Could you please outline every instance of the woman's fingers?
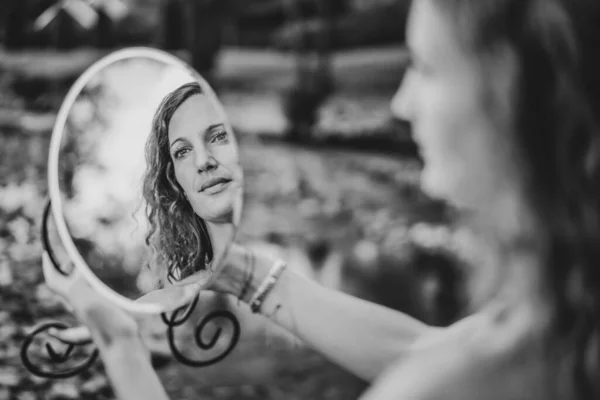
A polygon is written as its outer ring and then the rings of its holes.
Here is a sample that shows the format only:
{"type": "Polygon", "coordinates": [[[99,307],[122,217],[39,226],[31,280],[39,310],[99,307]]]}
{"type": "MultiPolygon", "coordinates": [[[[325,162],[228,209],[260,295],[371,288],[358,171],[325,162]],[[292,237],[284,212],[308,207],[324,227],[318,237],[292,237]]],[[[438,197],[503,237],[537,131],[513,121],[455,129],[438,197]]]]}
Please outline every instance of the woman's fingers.
{"type": "Polygon", "coordinates": [[[74,268],[69,276],[62,275],[55,267],[50,259],[48,253],[44,251],[42,255],[42,267],[46,285],[55,293],[58,295],[62,303],[68,311],[73,312],[74,308],[68,297],[69,288],[71,287],[76,276],[77,270],[74,268]]]}
{"type": "MultiPolygon", "coordinates": [[[[86,317],[89,312],[92,308],[96,309],[100,308],[112,311],[115,321],[108,321],[107,324],[114,323],[127,320],[131,318],[122,310],[103,297],[92,288],[86,280],[79,272],[78,268],[73,268],[69,275],[65,276],[58,271],[53,264],[47,252],[42,253],[42,266],[45,279],[49,288],[60,296],[63,303],[70,311],[81,317],[86,317]]],[[[83,331],[75,331],[64,334],[67,335],[83,335],[83,331]]],[[[77,337],[83,337],[86,335],[77,337]]]]}
{"type": "Polygon", "coordinates": [[[48,332],[50,336],[54,337],[60,341],[71,344],[84,344],[92,340],[91,334],[88,328],[84,326],[62,330],[52,329],[48,332]]]}
{"type": "Polygon", "coordinates": [[[62,287],[65,285],[66,277],[65,277],[57,271],[49,257],[48,253],[45,250],[42,255],[42,268],[45,280],[47,285],[53,290],[60,293],[62,287]]]}
{"type": "Polygon", "coordinates": [[[124,311],[116,306],[108,303],[97,303],[88,307],[84,311],[83,317],[86,323],[95,334],[95,338],[100,341],[100,346],[110,346],[115,343],[125,343],[132,340],[141,340],[139,328],[135,320],[124,311]]]}
{"type": "Polygon", "coordinates": [[[236,243],[232,243],[223,261],[223,263],[218,269],[210,283],[203,287],[205,289],[219,292],[232,294],[237,296],[243,286],[248,274],[247,270],[249,266],[250,259],[248,249],[236,243]]]}

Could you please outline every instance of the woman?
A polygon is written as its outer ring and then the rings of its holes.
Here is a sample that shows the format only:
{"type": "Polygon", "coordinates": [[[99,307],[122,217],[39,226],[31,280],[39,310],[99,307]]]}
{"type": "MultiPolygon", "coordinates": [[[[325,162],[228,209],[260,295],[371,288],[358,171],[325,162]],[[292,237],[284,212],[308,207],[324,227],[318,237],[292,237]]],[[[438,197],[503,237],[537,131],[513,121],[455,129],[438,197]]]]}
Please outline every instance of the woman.
{"type": "Polygon", "coordinates": [[[238,157],[237,143],[215,96],[211,93],[204,93],[200,84],[193,82],[181,86],[165,97],[157,109],[152,122],[152,130],[146,145],[147,168],[143,183],[143,193],[147,204],[146,211],[151,228],[145,240],[154,250],[150,267],[159,274],[159,287],[164,285],[167,279],[173,283],[210,267],[214,257],[219,258],[233,234],[235,219],[239,216],[243,176],[238,157]]]}
{"type": "Polygon", "coordinates": [[[256,263],[244,263],[239,248],[231,252],[227,265],[211,289],[240,295],[256,312],[283,326],[341,365],[373,383],[362,400],[407,399],[599,399],[599,388],[600,261],[600,137],[598,123],[600,115],[600,24],[600,3],[588,0],[414,0],[407,29],[407,41],[413,60],[393,104],[394,112],[411,122],[425,162],[421,180],[427,193],[449,201],[462,210],[466,221],[489,250],[474,281],[473,304],[478,312],[446,329],[434,329],[400,314],[319,287],[302,279],[267,256],[258,255],[256,263]]]}

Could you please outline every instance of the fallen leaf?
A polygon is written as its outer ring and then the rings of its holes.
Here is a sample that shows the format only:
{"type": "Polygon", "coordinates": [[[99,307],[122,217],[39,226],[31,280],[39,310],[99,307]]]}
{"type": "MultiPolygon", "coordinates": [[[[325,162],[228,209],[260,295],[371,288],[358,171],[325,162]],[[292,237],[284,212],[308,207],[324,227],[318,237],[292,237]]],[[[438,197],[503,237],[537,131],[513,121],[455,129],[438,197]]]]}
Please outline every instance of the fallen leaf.
{"type": "Polygon", "coordinates": [[[13,276],[9,261],[5,259],[1,259],[0,262],[0,287],[5,287],[9,286],[13,284],[13,276]]]}
{"type": "Polygon", "coordinates": [[[27,244],[29,240],[30,223],[26,219],[22,217],[18,217],[10,222],[8,225],[9,231],[17,244],[22,245],[27,244]]]}
{"type": "Polygon", "coordinates": [[[96,375],[81,385],[81,393],[85,395],[92,395],[96,394],[106,388],[109,384],[107,378],[103,375],[96,375]]]}
{"type": "Polygon", "coordinates": [[[21,378],[16,367],[0,367],[0,387],[4,386],[5,387],[14,387],[19,385],[21,378]]]}
{"type": "Polygon", "coordinates": [[[50,381],[50,378],[42,377],[31,374],[29,376],[29,381],[30,381],[36,386],[40,386],[44,385],[50,381]]]}
{"type": "Polygon", "coordinates": [[[2,387],[0,387],[0,400],[7,400],[11,398],[11,392],[8,388],[2,387]]]}
{"type": "Polygon", "coordinates": [[[1,325],[0,326],[0,343],[6,342],[9,338],[13,337],[18,331],[17,325],[11,322],[7,322],[1,325]]]}
{"type": "Polygon", "coordinates": [[[48,392],[46,398],[49,400],[64,400],[77,399],[80,397],[79,392],[76,386],[73,382],[68,381],[64,382],[54,382],[52,386],[48,392]]]}
{"type": "Polygon", "coordinates": [[[16,397],[17,400],[37,400],[38,397],[37,396],[34,392],[28,391],[24,391],[17,394],[16,397]]]}
{"type": "Polygon", "coordinates": [[[59,296],[54,293],[46,284],[39,284],[36,289],[35,296],[39,302],[42,309],[46,311],[53,311],[62,306],[59,296]]]}

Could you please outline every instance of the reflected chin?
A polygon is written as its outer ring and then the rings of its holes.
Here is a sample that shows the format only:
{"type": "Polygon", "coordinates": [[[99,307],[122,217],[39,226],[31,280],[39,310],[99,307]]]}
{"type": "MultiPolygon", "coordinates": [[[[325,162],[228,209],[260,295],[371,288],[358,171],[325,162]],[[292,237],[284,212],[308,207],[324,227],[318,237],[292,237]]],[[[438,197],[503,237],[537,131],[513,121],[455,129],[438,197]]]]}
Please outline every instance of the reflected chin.
{"type": "Polygon", "coordinates": [[[196,214],[206,222],[215,223],[233,223],[233,201],[232,196],[228,197],[224,197],[220,199],[212,199],[202,202],[202,204],[197,204],[193,207],[196,214]]]}
{"type": "Polygon", "coordinates": [[[239,193],[239,184],[234,180],[223,186],[221,190],[216,193],[210,193],[205,190],[196,194],[193,205],[194,213],[207,222],[216,223],[233,223],[234,204],[236,204],[239,193]]]}

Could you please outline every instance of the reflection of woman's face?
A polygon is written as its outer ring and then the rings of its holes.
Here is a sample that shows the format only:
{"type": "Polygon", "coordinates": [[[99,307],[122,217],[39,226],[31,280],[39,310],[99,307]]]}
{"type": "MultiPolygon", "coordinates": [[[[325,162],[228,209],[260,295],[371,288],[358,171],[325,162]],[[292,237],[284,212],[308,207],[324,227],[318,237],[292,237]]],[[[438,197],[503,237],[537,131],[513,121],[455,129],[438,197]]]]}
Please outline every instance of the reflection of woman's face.
{"type": "Polygon", "coordinates": [[[208,222],[218,222],[231,223],[234,204],[241,185],[242,174],[238,159],[237,147],[232,133],[228,131],[215,104],[207,95],[193,95],[178,108],[171,119],[168,128],[170,152],[177,181],[184,191],[196,214],[208,222]]]}

